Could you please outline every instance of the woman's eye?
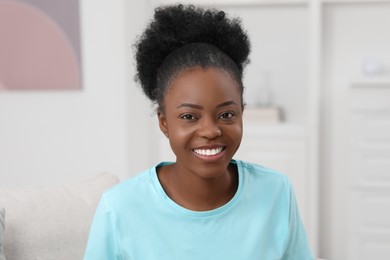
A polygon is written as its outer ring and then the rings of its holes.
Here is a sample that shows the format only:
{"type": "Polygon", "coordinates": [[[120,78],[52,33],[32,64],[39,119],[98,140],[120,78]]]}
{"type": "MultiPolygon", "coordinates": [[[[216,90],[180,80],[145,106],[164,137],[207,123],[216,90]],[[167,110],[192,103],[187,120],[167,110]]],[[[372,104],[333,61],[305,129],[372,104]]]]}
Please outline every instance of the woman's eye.
{"type": "Polygon", "coordinates": [[[189,121],[194,120],[196,119],[194,115],[189,114],[185,114],[183,115],[179,118],[186,120],[191,120],[189,121]]]}
{"type": "Polygon", "coordinates": [[[228,119],[232,119],[234,117],[234,113],[230,112],[226,112],[222,114],[221,113],[220,118],[225,120],[228,119]]]}

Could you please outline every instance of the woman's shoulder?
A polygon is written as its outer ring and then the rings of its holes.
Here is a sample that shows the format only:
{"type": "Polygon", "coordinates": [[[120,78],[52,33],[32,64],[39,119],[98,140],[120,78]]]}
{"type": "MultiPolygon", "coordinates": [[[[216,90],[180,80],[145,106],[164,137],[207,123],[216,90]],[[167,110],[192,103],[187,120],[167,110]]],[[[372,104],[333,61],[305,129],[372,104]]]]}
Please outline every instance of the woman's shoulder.
{"type": "Polygon", "coordinates": [[[153,174],[152,174],[156,167],[152,167],[148,169],[138,173],[137,174],[126,179],[109,189],[103,193],[103,197],[107,200],[112,201],[119,201],[130,198],[134,197],[138,197],[144,193],[149,189],[152,184],[152,178],[153,174]]]}
{"type": "Polygon", "coordinates": [[[242,188],[243,192],[247,193],[249,198],[256,198],[261,199],[262,202],[267,201],[271,203],[271,204],[277,202],[279,206],[284,205],[289,202],[291,195],[293,189],[291,181],[287,175],[277,170],[264,166],[255,163],[251,163],[243,161],[238,161],[237,163],[242,172],[242,188]]]}
{"type": "Polygon", "coordinates": [[[266,182],[271,182],[290,185],[290,181],[288,176],[286,174],[279,171],[270,167],[265,166],[255,163],[239,160],[235,160],[236,164],[240,172],[240,169],[245,178],[255,182],[258,181],[263,183],[266,182]]]}

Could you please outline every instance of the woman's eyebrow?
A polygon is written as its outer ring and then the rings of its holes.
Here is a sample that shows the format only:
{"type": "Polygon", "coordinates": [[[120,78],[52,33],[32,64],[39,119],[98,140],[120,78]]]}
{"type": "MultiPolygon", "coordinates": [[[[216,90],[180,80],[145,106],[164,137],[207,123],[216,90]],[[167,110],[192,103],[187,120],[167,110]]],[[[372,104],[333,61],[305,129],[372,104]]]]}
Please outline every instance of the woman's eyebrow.
{"type": "MultiPolygon", "coordinates": [[[[184,104],[180,104],[177,108],[186,107],[194,108],[195,109],[202,110],[204,109],[203,106],[198,105],[190,103],[182,103],[184,104]]],[[[217,109],[223,107],[231,105],[237,105],[237,103],[231,100],[232,101],[227,101],[217,105],[216,107],[217,109]]]]}
{"type": "Polygon", "coordinates": [[[226,106],[233,105],[237,105],[237,103],[232,100],[228,101],[227,101],[220,104],[216,106],[216,108],[220,108],[226,106]]]}
{"type": "Polygon", "coordinates": [[[186,107],[188,107],[196,109],[203,110],[203,106],[198,105],[189,103],[182,103],[184,104],[180,104],[177,108],[186,107]]]}

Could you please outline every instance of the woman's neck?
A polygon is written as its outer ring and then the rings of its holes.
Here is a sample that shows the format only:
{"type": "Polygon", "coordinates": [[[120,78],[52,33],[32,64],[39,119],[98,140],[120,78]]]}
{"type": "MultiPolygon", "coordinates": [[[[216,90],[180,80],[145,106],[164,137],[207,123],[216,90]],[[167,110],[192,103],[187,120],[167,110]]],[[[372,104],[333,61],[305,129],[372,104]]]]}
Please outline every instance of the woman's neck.
{"type": "Polygon", "coordinates": [[[188,171],[177,163],[161,167],[158,171],[159,180],[167,195],[174,201],[181,206],[190,210],[199,211],[208,211],[222,206],[231,200],[236,192],[238,187],[238,172],[236,167],[234,164],[230,164],[225,171],[216,177],[212,178],[203,178],[195,174],[188,171]]]}

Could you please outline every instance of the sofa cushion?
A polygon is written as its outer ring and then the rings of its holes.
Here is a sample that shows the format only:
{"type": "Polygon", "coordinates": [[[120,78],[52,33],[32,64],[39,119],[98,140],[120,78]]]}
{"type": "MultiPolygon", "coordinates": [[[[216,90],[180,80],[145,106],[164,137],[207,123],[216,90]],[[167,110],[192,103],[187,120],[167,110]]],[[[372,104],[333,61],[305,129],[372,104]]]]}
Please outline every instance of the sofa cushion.
{"type": "Polygon", "coordinates": [[[6,236],[4,242],[4,250],[7,260],[54,259],[59,260],[82,259],[88,238],[89,228],[96,208],[102,192],[119,182],[118,178],[110,174],[101,174],[95,178],[72,185],[67,185],[56,187],[33,188],[27,189],[0,189],[0,205],[4,206],[7,212],[7,227],[6,236]]]}
{"type": "Polygon", "coordinates": [[[3,242],[5,226],[5,209],[1,207],[0,208],[0,260],[5,260],[5,257],[3,249],[3,242]]]}

